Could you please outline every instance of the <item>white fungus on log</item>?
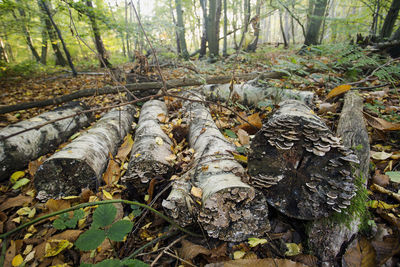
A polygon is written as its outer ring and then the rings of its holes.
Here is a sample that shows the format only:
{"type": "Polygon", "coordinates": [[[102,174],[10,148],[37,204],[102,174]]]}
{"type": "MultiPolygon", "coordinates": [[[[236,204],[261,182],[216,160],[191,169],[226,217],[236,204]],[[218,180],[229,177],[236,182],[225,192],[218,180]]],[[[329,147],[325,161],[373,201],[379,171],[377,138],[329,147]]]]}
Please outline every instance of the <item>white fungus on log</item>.
{"type": "Polygon", "coordinates": [[[134,144],[131,153],[130,161],[126,175],[122,179],[123,183],[128,187],[128,195],[143,194],[152,178],[159,177],[167,178],[166,176],[170,174],[172,170],[171,157],[172,156],[171,147],[173,143],[166,133],[161,129],[160,121],[168,115],[167,107],[164,102],[157,100],[150,100],[143,105],[136,130],[134,144]]]}
{"type": "MultiPolygon", "coordinates": [[[[198,212],[197,220],[211,237],[229,241],[241,241],[253,236],[260,236],[270,229],[268,218],[268,208],[264,197],[252,187],[242,181],[249,179],[243,167],[237,162],[229,151],[234,151],[235,147],[221,134],[207,109],[202,103],[189,101],[185,101],[184,107],[189,125],[189,144],[195,150],[193,168],[189,171],[191,185],[201,189],[202,195],[202,204],[198,212]]],[[[171,203],[174,199],[170,196],[163,204],[168,214],[173,214],[177,218],[175,207],[181,207],[179,203],[184,203],[184,200],[174,200],[177,204],[171,203]]],[[[190,96],[194,100],[202,100],[204,97],[190,96]]],[[[179,195],[172,190],[171,194],[179,195]]]]}
{"type": "Polygon", "coordinates": [[[268,121],[256,135],[251,144],[251,150],[248,160],[248,167],[252,184],[263,191],[269,204],[288,216],[300,219],[310,220],[327,216],[334,211],[338,212],[350,205],[350,201],[355,195],[354,178],[351,173],[351,162],[359,163],[357,157],[350,149],[343,146],[340,138],[334,135],[318,116],[313,113],[311,109],[301,102],[296,100],[287,100],[279,104],[280,108],[270,117],[268,121]]]}
{"type": "Polygon", "coordinates": [[[84,113],[72,117],[73,114],[79,114],[88,108],[81,102],[71,102],[52,111],[46,112],[33,118],[10,125],[0,130],[0,145],[0,181],[7,179],[12,172],[18,170],[25,168],[29,162],[39,157],[56,149],[61,143],[66,141],[69,137],[81,128],[87,126],[90,120],[90,114],[84,113]],[[9,136],[30,128],[36,128],[14,136],[7,138],[9,136]],[[56,121],[53,120],[71,116],[71,117],[56,121]],[[47,122],[47,126],[39,127],[47,122]]]}
{"type": "Polygon", "coordinates": [[[100,185],[103,171],[104,171],[110,156],[115,154],[123,138],[130,131],[133,118],[134,109],[130,106],[125,106],[120,108],[116,108],[107,113],[88,130],[82,134],[61,150],[57,152],[43,163],[36,172],[34,182],[38,193],[37,198],[41,200],[45,200],[49,198],[59,198],[64,196],[79,195],[82,189],[87,188],[94,190],[100,185]]]}

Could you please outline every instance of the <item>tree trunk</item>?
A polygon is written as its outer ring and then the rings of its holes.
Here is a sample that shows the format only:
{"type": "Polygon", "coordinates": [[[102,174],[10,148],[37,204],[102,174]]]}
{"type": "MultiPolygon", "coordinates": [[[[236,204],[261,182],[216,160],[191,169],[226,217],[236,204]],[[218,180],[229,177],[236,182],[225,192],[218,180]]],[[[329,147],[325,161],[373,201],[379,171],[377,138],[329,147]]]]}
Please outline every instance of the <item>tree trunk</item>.
{"type": "MultiPolygon", "coordinates": [[[[267,219],[268,209],[264,197],[252,187],[241,181],[248,179],[243,167],[237,162],[229,151],[234,151],[235,147],[225,139],[216,126],[211,115],[202,103],[186,101],[184,105],[184,113],[190,123],[189,132],[189,144],[195,150],[193,166],[185,175],[193,185],[192,190],[200,191],[197,201],[201,200],[201,207],[196,206],[196,201],[186,203],[186,209],[181,209],[182,205],[177,205],[182,202],[178,195],[190,197],[189,186],[185,185],[179,189],[188,190],[184,192],[176,192],[176,185],[168,198],[162,203],[168,214],[175,215],[178,207],[183,214],[176,217],[179,223],[181,217],[185,218],[192,212],[209,236],[223,240],[236,242],[245,240],[249,237],[262,235],[271,228],[267,219]]],[[[203,98],[191,95],[190,98],[196,100],[203,100],[203,98]]]]}
{"type": "Polygon", "coordinates": [[[220,1],[218,0],[209,0],[209,10],[208,14],[207,33],[207,37],[209,52],[209,57],[212,59],[218,56],[219,54],[219,39],[217,35],[217,27],[219,27],[219,25],[217,25],[217,1],[220,1]]]}
{"type": "Polygon", "coordinates": [[[257,48],[259,38],[260,30],[260,18],[261,6],[263,2],[264,1],[258,0],[257,0],[256,7],[256,16],[251,20],[252,26],[254,30],[254,38],[253,42],[248,45],[247,50],[247,51],[251,52],[255,52],[257,48]]]}
{"type": "Polygon", "coordinates": [[[248,158],[248,166],[251,182],[256,187],[263,191],[268,203],[287,216],[305,220],[312,220],[330,215],[334,211],[338,212],[350,205],[350,201],[355,195],[356,188],[354,184],[354,178],[351,174],[351,162],[358,162],[357,157],[352,151],[341,144],[340,139],[333,134],[320,118],[313,114],[309,107],[296,100],[287,100],[279,104],[280,107],[256,135],[251,144],[251,151],[248,158]]]}
{"type": "Polygon", "coordinates": [[[390,8],[385,18],[384,23],[381,30],[380,36],[382,39],[386,39],[390,38],[391,35],[396,21],[399,13],[400,7],[400,1],[398,0],[392,0],[392,3],[390,8]]]}
{"type": "Polygon", "coordinates": [[[200,4],[202,11],[203,16],[202,27],[201,43],[200,46],[199,58],[203,58],[206,54],[207,42],[207,34],[208,24],[207,5],[207,0],[200,0],[200,4]]]}
{"type": "Polygon", "coordinates": [[[398,28],[393,34],[391,38],[391,40],[400,40],[400,25],[398,28]]]}
{"type": "Polygon", "coordinates": [[[287,48],[288,47],[288,43],[284,28],[282,18],[282,13],[280,9],[279,11],[279,16],[280,28],[284,44],[284,48],[287,48]]]}
{"type": "Polygon", "coordinates": [[[2,60],[7,63],[9,63],[9,60],[5,45],[4,44],[3,40],[0,37],[0,60],[2,60]]]}
{"type": "Polygon", "coordinates": [[[176,21],[172,5],[171,3],[172,1],[169,2],[170,11],[172,19],[172,21],[175,26],[175,34],[177,49],[177,54],[180,55],[181,53],[180,41],[179,39],[178,28],[177,21],[176,21]]]}
{"type": "Polygon", "coordinates": [[[244,17],[243,22],[244,22],[242,34],[238,47],[238,50],[242,49],[245,40],[245,36],[248,30],[248,26],[250,21],[250,0],[245,0],[243,1],[244,7],[244,17]]]}
{"type": "Polygon", "coordinates": [[[102,174],[106,167],[110,154],[115,155],[121,141],[131,128],[131,124],[133,120],[133,110],[129,105],[122,108],[113,109],[105,115],[93,126],[86,132],[75,139],[61,150],[57,152],[44,162],[35,174],[34,180],[36,189],[38,193],[37,198],[41,200],[46,200],[50,198],[58,199],[62,197],[80,194],[83,188],[88,188],[95,191],[101,183],[102,174]]]}
{"type": "Polygon", "coordinates": [[[58,147],[58,145],[65,141],[74,133],[81,128],[88,125],[89,121],[89,114],[83,114],[51,123],[52,120],[79,113],[87,109],[81,102],[73,102],[64,106],[42,114],[33,118],[10,125],[0,130],[0,181],[8,179],[11,172],[25,168],[31,160],[34,160],[40,156],[50,152],[58,147]],[[23,130],[28,129],[44,124],[49,122],[49,124],[37,129],[32,130],[7,138],[7,137],[23,130]]]}
{"type": "Polygon", "coordinates": [[[224,17],[223,34],[223,55],[225,58],[228,54],[227,53],[227,30],[228,26],[227,9],[227,0],[223,0],[224,12],[224,17]]]}
{"type": "Polygon", "coordinates": [[[185,25],[183,20],[182,1],[183,0],[175,0],[177,17],[177,29],[178,41],[179,39],[181,53],[180,54],[185,60],[188,59],[189,55],[187,49],[185,35],[185,25]]]}
{"type": "Polygon", "coordinates": [[[304,43],[305,46],[314,45],[318,44],[318,39],[322,22],[325,15],[325,12],[327,4],[327,0],[315,0],[315,5],[313,9],[312,15],[311,15],[307,29],[307,30],[304,43]]]}
{"type": "Polygon", "coordinates": [[[47,57],[47,53],[48,45],[47,47],[48,42],[48,38],[47,33],[45,29],[45,24],[43,20],[42,27],[43,27],[41,31],[42,39],[41,53],[41,57],[40,62],[44,65],[46,65],[47,57]]]}
{"type": "Polygon", "coordinates": [[[64,51],[68,61],[68,63],[73,73],[74,78],[76,75],[77,77],[77,73],[73,64],[72,59],[69,52],[68,48],[67,48],[63,38],[61,32],[57,26],[54,21],[51,13],[49,8],[46,3],[45,0],[39,0],[41,5],[46,13],[61,42],[63,46],[64,51]]]}
{"type": "Polygon", "coordinates": [[[18,8],[17,8],[20,15],[21,20],[20,22],[13,10],[12,13],[17,23],[21,24],[21,28],[25,38],[25,40],[32,54],[32,55],[37,62],[40,62],[40,57],[35,48],[33,44],[29,29],[27,25],[27,20],[24,8],[23,9],[22,4],[20,0],[17,0],[18,8]]]}
{"type": "Polygon", "coordinates": [[[380,8],[380,0],[376,0],[374,3],[374,7],[373,14],[372,22],[370,30],[370,35],[372,36],[376,36],[378,23],[380,8]]]}
{"type": "Polygon", "coordinates": [[[98,55],[97,55],[99,59],[100,63],[100,67],[106,67],[111,68],[112,66],[108,59],[106,55],[106,51],[101,37],[99,28],[98,27],[95,15],[92,2],[91,0],[86,0],[86,4],[88,8],[87,13],[87,15],[91,23],[91,25],[94,37],[96,48],[98,55]]]}
{"type": "Polygon", "coordinates": [[[168,112],[165,103],[158,100],[152,100],[145,103],[141,110],[137,128],[135,132],[135,137],[128,168],[126,175],[122,178],[123,184],[127,186],[128,193],[131,198],[142,198],[145,194],[150,182],[154,178],[168,178],[172,170],[172,156],[171,147],[173,143],[169,137],[162,131],[160,120],[167,118],[168,112]]]}
{"type": "Polygon", "coordinates": [[[125,27],[126,39],[125,37],[126,43],[126,47],[129,60],[133,60],[133,57],[130,45],[130,36],[129,32],[128,15],[128,10],[129,6],[128,5],[128,1],[126,0],[124,1],[125,5],[125,27]]]}
{"type": "MultiPolygon", "coordinates": [[[[347,147],[352,147],[356,148],[354,152],[360,160],[360,165],[353,169],[353,175],[358,178],[367,182],[369,175],[369,143],[368,134],[364,120],[363,113],[363,100],[355,91],[350,91],[346,93],[342,111],[340,116],[337,133],[343,139],[343,144],[347,147]]],[[[310,225],[309,236],[309,243],[313,251],[319,259],[332,265],[338,255],[342,249],[343,244],[350,241],[354,235],[358,232],[361,221],[360,214],[349,214],[348,212],[347,216],[352,218],[350,223],[336,223],[330,227],[326,227],[326,222],[319,220],[314,222],[310,225]]]]}

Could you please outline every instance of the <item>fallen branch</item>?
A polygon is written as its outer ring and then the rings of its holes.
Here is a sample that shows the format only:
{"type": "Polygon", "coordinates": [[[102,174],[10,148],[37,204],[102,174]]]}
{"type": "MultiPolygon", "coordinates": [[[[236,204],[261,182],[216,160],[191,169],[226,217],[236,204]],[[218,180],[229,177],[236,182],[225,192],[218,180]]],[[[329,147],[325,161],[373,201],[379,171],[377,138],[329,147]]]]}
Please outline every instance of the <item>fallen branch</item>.
{"type": "MultiPolygon", "coordinates": [[[[110,87],[106,87],[95,89],[85,89],[74,92],[70,94],[50,99],[30,102],[7,106],[0,106],[0,114],[21,110],[24,110],[37,107],[42,107],[59,104],[84,97],[87,97],[95,95],[114,94],[120,92],[124,88],[121,86],[110,87]]],[[[206,84],[219,84],[231,82],[231,76],[210,76],[212,77],[200,78],[187,78],[170,80],[166,82],[167,89],[189,86],[194,86],[206,84]]],[[[130,91],[134,93],[136,91],[149,91],[147,95],[152,94],[163,87],[163,82],[145,82],[147,83],[127,84],[125,87],[130,91]]],[[[256,73],[245,74],[237,75],[236,77],[241,80],[250,80],[255,78],[260,74],[256,73]]],[[[263,77],[268,78],[277,78],[282,77],[283,73],[277,72],[270,72],[263,74],[263,77]]]]}

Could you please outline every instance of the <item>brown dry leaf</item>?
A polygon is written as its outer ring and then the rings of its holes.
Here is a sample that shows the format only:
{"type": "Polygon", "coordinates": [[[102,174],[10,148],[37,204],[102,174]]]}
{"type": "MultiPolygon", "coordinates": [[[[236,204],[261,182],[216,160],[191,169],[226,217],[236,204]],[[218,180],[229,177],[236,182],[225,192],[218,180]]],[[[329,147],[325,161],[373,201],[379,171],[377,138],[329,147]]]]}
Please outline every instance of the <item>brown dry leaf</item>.
{"type": "Polygon", "coordinates": [[[376,266],[381,266],[389,259],[394,255],[395,255],[400,252],[400,248],[399,237],[397,236],[385,236],[382,241],[372,241],[371,243],[376,252],[376,256],[377,264],[376,266]]]}
{"type": "Polygon", "coordinates": [[[167,123],[169,120],[169,118],[163,113],[161,113],[157,115],[157,120],[158,118],[159,122],[163,123],[167,123]]]}
{"type": "Polygon", "coordinates": [[[110,185],[119,180],[120,176],[120,165],[115,160],[111,159],[110,159],[106,170],[103,176],[103,179],[106,184],[106,185],[110,185]]]}
{"type": "Polygon", "coordinates": [[[298,262],[300,262],[308,266],[317,267],[318,265],[318,261],[319,261],[317,257],[312,255],[302,254],[298,255],[296,255],[289,258],[292,260],[298,262]]]}
{"type": "Polygon", "coordinates": [[[223,262],[207,264],[205,267],[215,267],[219,266],[228,267],[264,267],[269,266],[290,267],[307,267],[307,266],[301,263],[285,259],[280,259],[267,258],[263,259],[242,259],[223,262]]]}
{"type": "Polygon", "coordinates": [[[53,212],[69,208],[71,207],[70,202],[66,200],[58,199],[60,200],[49,199],[46,203],[46,205],[49,210],[49,212],[53,212]]]}
{"type": "Polygon", "coordinates": [[[376,266],[376,253],[374,248],[371,244],[366,238],[362,237],[361,238],[361,239],[356,241],[353,245],[348,248],[344,256],[343,255],[343,260],[346,264],[346,266],[353,267],[367,267],[371,266],[372,267],[376,266]]]}
{"type": "Polygon", "coordinates": [[[341,85],[339,86],[338,86],[331,90],[328,94],[326,98],[327,99],[329,99],[344,93],[350,90],[351,89],[351,85],[341,85]]]}
{"type": "MultiPolygon", "coordinates": [[[[246,122],[242,122],[242,124],[236,127],[237,131],[238,129],[242,129],[244,130],[249,134],[255,134],[262,126],[262,121],[260,117],[259,113],[255,113],[245,119],[248,121],[246,122]]],[[[244,120],[239,120],[242,121],[244,120]]]]}
{"type": "Polygon", "coordinates": [[[388,185],[390,181],[390,180],[389,176],[381,173],[380,170],[376,169],[375,173],[372,179],[373,183],[383,187],[388,185]]]}
{"type": "Polygon", "coordinates": [[[250,142],[250,138],[248,133],[242,129],[238,129],[237,134],[238,137],[241,144],[244,145],[248,145],[250,142]]]}
{"type": "Polygon", "coordinates": [[[227,255],[227,243],[225,242],[220,245],[220,246],[210,250],[210,255],[209,257],[215,261],[229,260],[229,258],[227,255]]]}
{"type": "MultiPolygon", "coordinates": [[[[67,240],[70,242],[74,242],[79,236],[83,231],[81,230],[67,230],[59,234],[57,234],[48,238],[47,240],[53,240],[51,239],[58,240],[67,240]]],[[[33,250],[36,251],[36,258],[40,259],[40,258],[44,257],[45,253],[46,244],[47,242],[46,241],[36,246],[35,247],[33,250]]]]}
{"type": "Polygon", "coordinates": [[[0,211],[2,211],[6,210],[10,208],[19,207],[32,202],[33,198],[28,196],[19,195],[16,197],[7,199],[7,200],[0,205],[0,211]]]}
{"type": "Polygon", "coordinates": [[[202,189],[198,187],[194,187],[194,185],[191,189],[191,193],[193,196],[198,198],[202,198],[202,189]]]}
{"type": "Polygon", "coordinates": [[[7,218],[8,218],[6,214],[2,212],[0,212],[0,234],[2,234],[4,229],[4,225],[7,220],[7,218]]]}
{"type": "Polygon", "coordinates": [[[184,259],[187,260],[191,260],[193,259],[200,254],[206,255],[210,255],[210,250],[200,245],[198,245],[184,239],[184,240],[181,241],[182,246],[179,250],[179,256],[184,259]]]}
{"type": "Polygon", "coordinates": [[[380,118],[377,118],[372,116],[367,113],[364,112],[364,115],[369,125],[376,129],[384,131],[395,131],[400,130],[400,123],[392,123],[380,118]]]}
{"type": "Polygon", "coordinates": [[[4,264],[4,266],[12,266],[12,261],[16,254],[17,250],[16,246],[16,242],[13,240],[10,241],[10,246],[8,248],[6,252],[4,264]]]}
{"type": "Polygon", "coordinates": [[[28,169],[29,174],[32,176],[34,176],[37,170],[42,163],[46,160],[46,156],[43,156],[34,161],[29,162],[28,169]]]}
{"type": "Polygon", "coordinates": [[[319,105],[319,109],[318,113],[321,114],[325,114],[329,112],[335,113],[338,106],[338,103],[329,103],[325,102],[327,103],[322,103],[319,105]]]}
{"type": "Polygon", "coordinates": [[[128,134],[125,138],[123,143],[119,149],[117,154],[115,158],[119,159],[122,162],[124,162],[131,151],[132,147],[134,142],[131,134],[128,134]]]}

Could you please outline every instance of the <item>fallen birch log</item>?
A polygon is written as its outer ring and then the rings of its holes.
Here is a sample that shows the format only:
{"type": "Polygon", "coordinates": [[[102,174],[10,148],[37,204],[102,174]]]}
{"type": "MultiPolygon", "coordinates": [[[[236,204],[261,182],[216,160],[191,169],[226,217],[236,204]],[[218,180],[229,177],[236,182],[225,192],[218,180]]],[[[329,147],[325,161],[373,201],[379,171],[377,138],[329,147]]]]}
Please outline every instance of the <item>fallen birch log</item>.
{"type": "Polygon", "coordinates": [[[101,183],[102,174],[107,164],[110,154],[115,154],[122,139],[130,130],[133,119],[133,110],[131,106],[124,106],[124,107],[113,109],[102,117],[102,118],[86,132],[82,134],[61,150],[57,152],[43,163],[38,169],[35,175],[34,182],[38,193],[37,198],[41,200],[52,198],[56,199],[64,196],[79,195],[84,187],[95,191],[101,183]]]}
{"type": "MultiPolygon", "coordinates": [[[[0,106],[0,114],[37,107],[42,107],[59,104],[76,99],[95,95],[112,94],[125,91],[123,86],[116,86],[114,87],[109,87],[89,89],[80,90],[70,94],[50,99],[30,102],[6,106],[0,106]]],[[[167,89],[181,87],[208,84],[229,83],[233,76],[212,76],[210,77],[206,77],[175,79],[167,81],[167,89]]],[[[162,82],[145,82],[147,83],[128,84],[124,86],[133,93],[144,91],[151,91],[146,93],[146,95],[150,95],[163,87],[162,82]]],[[[249,73],[247,74],[240,74],[236,75],[236,78],[242,80],[250,80],[255,78],[260,74],[256,73],[249,73]]],[[[264,78],[281,78],[284,74],[280,72],[269,72],[262,74],[264,78]]],[[[139,94],[143,97],[143,92],[139,94]]]]}
{"type": "Polygon", "coordinates": [[[161,129],[159,120],[168,115],[167,107],[164,102],[157,100],[150,100],[143,105],[135,134],[135,139],[131,154],[130,160],[126,174],[122,179],[123,184],[127,186],[129,196],[140,194],[138,195],[143,195],[145,192],[151,179],[157,177],[165,177],[172,172],[171,156],[173,156],[171,149],[173,143],[164,131],[161,129]]]}
{"type": "Polygon", "coordinates": [[[6,179],[14,171],[22,169],[26,167],[30,160],[34,160],[40,156],[50,152],[56,148],[69,137],[81,128],[87,126],[90,120],[90,115],[86,113],[54,122],[53,120],[79,113],[87,109],[83,103],[77,102],[72,102],[52,111],[47,112],[27,120],[10,125],[0,130],[0,137],[5,139],[0,141],[0,181],[6,179]],[[7,137],[23,130],[29,129],[41,125],[45,123],[50,123],[42,127],[24,132],[8,138],[7,137]]]}
{"type": "MultiPolygon", "coordinates": [[[[193,167],[189,172],[190,181],[193,186],[200,189],[202,193],[201,200],[202,205],[199,209],[197,220],[211,237],[229,241],[242,241],[252,236],[260,236],[270,229],[268,218],[268,208],[264,197],[252,187],[241,181],[248,178],[245,170],[234,158],[229,151],[234,151],[235,147],[225,139],[218,129],[206,107],[202,103],[186,101],[184,107],[189,123],[189,144],[195,150],[193,167]]],[[[183,211],[182,216],[188,216],[186,211],[192,208],[176,210],[176,207],[181,207],[180,203],[185,203],[185,199],[175,200],[171,195],[180,196],[173,189],[170,196],[163,204],[167,213],[176,215],[178,211],[183,211]]],[[[191,99],[200,100],[204,98],[191,95],[191,99]]],[[[187,191],[180,195],[186,196],[187,191]]]]}
{"type": "MultiPolygon", "coordinates": [[[[346,147],[350,147],[355,148],[354,152],[360,160],[360,165],[353,165],[353,176],[360,180],[359,184],[366,183],[369,176],[369,143],[368,134],[363,116],[363,99],[355,92],[351,91],[346,93],[343,106],[338,125],[337,134],[342,137],[343,143],[346,147]]],[[[343,211],[351,221],[349,222],[337,222],[329,227],[326,226],[326,221],[320,220],[313,222],[310,226],[308,239],[310,246],[317,257],[328,266],[333,266],[335,258],[340,252],[343,244],[350,241],[354,235],[358,232],[361,221],[360,214],[349,214],[346,210],[343,211]]]]}
{"type": "Polygon", "coordinates": [[[350,205],[350,201],[355,195],[354,178],[351,174],[351,162],[358,162],[357,156],[353,154],[351,150],[343,146],[339,138],[334,135],[318,116],[314,115],[311,109],[301,102],[294,100],[288,100],[281,103],[279,108],[256,135],[251,144],[251,151],[248,158],[248,167],[251,178],[251,184],[263,191],[269,204],[288,216],[300,219],[310,220],[328,216],[334,211],[338,212],[350,205]]]}
{"type": "Polygon", "coordinates": [[[212,101],[226,101],[230,97],[235,100],[239,100],[241,102],[246,105],[252,105],[254,106],[268,98],[273,101],[277,104],[284,100],[291,99],[300,100],[310,107],[313,105],[313,100],[314,96],[313,92],[307,91],[300,91],[276,88],[274,87],[265,87],[257,85],[254,81],[250,81],[242,84],[235,84],[234,83],[232,93],[230,87],[232,86],[229,84],[221,84],[207,85],[200,87],[202,93],[207,96],[208,99],[212,101]]]}

